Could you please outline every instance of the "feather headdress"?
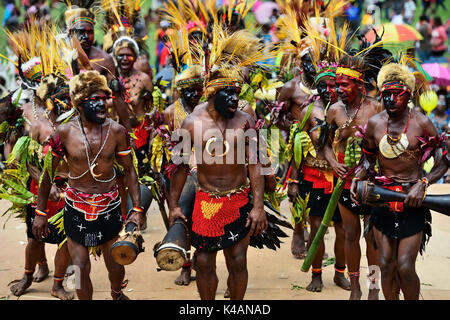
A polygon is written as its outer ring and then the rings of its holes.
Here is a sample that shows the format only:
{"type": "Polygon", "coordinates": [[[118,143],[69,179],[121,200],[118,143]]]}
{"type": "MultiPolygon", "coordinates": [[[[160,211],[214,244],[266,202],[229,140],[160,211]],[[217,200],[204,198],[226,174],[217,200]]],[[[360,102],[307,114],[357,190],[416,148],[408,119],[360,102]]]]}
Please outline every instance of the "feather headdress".
{"type": "Polygon", "coordinates": [[[258,38],[246,30],[241,30],[231,33],[224,29],[221,24],[214,24],[212,30],[211,43],[203,45],[196,43],[194,45],[201,54],[202,65],[205,78],[205,94],[207,98],[215,93],[216,91],[229,86],[241,87],[243,83],[243,76],[244,68],[251,68],[274,56],[273,52],[262,44],[258,38]]]}
{"type": "MultiPolygon", "coordinates": [[[[23,29],[14,33],[8,32],[8,41],[12,48],[18,59],[17,67],[24,86],[28,89],[37,90],[41,82],[40,93],[49,89],[42,89],[44,80],[51,75],[63,78],[72,73],[71,63],[71,56],[72,48],[60,36],[61,32],[56,25],[32,20],[23,29]]],[[[62,83],[58,82],[59,86],[62,83]]]]}
{"type": "Polygon", "coordinates": [[[171,64],[175,74],[175,84],[177,88],[185,88],[197,84],[201,84],[204,82],[201,74],[202,70],[200,63],[200,53],[196,51],[194,47],[188,38],[188,33],[186,29],[181,29],[180,32],[168,34],[169,44],[170,42],[171,60],[171,64]]]}
{"type": "Polygon", "coordinates": [[[134,29],[135,24],[139,21],[140,15],[140,10],[145,0],[100,0],[101,7],[104,12],[104,18],[102,27],[105,32],[103,47],[104,51],[108,52],[111,50],[115,56],[119,50],[125,47],[130,48],[137,56],[146,43],[143,40],[135,36],[134,29]]]}
{"type": "Polygon", "coordinates": [[[165,19],[171,23],[174,29],[178,31],[185,30],[189,35],[194,32],[200,32],[206,35],[207,33],[207,26],[210,20],[211,16],[205,4],[199,0],[189,1],[191,0],[178,0],[176,4],[171,0],[169,0],[165,5],[163,10],[165,19]]]}
{"type": "Polygon", "coordinates": [[[377,85],[380,92],[385,90],[394,88],[398,89],[402,89],[409,92],[413,101],[418,102],[421,95],[430,90],[430,83],[422,72],[418,70],[412,72],[412,70],[417,69],[417,61],[411,56],[404,54],[400,54],[400,55],[389,60],[381,68],[377,78],[377,85]]]}
{"type": "Polygon", "coordinates": [[[349,1],[330,0],[327,4],[319,5],[316,3],[312,4],[311,1],[301,0],[287,0],[289,1],[276,0],[283,14],[277,21],[278,32],[278,36],[282,42],[278,50],[286,54],[292,54],[298,59],[302,57],[309,52],[312,46],[316,46],[319,40],[314,37],[320,37],[323,41],[329,36],[335,25],[330,25],[330,21],[343,14],[343,8],[349,1]]]}
{"type": "Polygon", "coordinates": [[[80,22],[87,22],[95,26],[95,18],[98,11],[94,6],[95,0],[66,0],[67,9],[65,12],[65,20],[67,29],[70,30],[76,26],[80,22]]]}

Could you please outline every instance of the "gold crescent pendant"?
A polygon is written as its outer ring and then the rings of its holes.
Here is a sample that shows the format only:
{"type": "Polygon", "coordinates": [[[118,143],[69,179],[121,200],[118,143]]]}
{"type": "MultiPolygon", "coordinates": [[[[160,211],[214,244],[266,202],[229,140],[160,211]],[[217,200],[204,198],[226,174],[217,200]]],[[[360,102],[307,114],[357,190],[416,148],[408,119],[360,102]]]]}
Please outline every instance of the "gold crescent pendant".
{"type": "Polygon", "coordinates": [[[96,163],[94,164],[90,167],[90,172],[93,177],[96,178],[100,177],[103,174],[99,173],[101,174],[96,174],[94,173],[94,169],[98,164],[96,163]]]}
{"type": "Polygon", "coordinates": [[[400,138],[399,141],[392,145],[388,143],[388,135],[386,134],[383,136],[379,143],[379,149],[382,155],[386,158],[391,159],[396,158],[406,151],[409,145],[409,142],[407,137],[405,133],[402,133],[400,138]]]}
{"type": "Polygon", "coordinates": [[[216,137],[211,137],[207,142],[205,148],[208,154],[211,156],[216,156],[215,154],[213,155],[211,151],[210,150],[210,144],[222,141],[225,147],[225,151],[223,154],[219,155],[217,155],[218,157],[222,157],[228,154],[230,148],[229,143],[225,140],[220,139],[220,140],[216,137]]]}

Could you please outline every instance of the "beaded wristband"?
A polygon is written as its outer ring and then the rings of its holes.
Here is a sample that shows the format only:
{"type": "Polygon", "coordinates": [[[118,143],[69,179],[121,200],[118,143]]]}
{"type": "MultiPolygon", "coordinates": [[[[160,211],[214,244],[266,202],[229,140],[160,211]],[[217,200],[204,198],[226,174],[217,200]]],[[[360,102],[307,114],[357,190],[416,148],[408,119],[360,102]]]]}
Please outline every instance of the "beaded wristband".
{"type": "Polygon", "coordinates": [[[37,215],[46,217],[47,216],[47,212],[46,214],[45,212],[38,209],[35,209],[35,212],[37,215]]]}
{"type": "Polygon", "coordinates": [[[129,211],[133,211],[137,212],[142,213],[144,212],[144,209],[141,207],[134,207],[129,211]]]}
{"type": "Polygon", "coordinates": [[[288,183],[292,183],[299,184],[299,181],[294,179],[288,178],[288,183]]]}
{"type": "Polygon", "coordinates": [[[423,178],[419,179],[419,181],[423,182],[426,186],[427,188],[429,184],[429,180],[425,177],[421,177],[423,178]]]}

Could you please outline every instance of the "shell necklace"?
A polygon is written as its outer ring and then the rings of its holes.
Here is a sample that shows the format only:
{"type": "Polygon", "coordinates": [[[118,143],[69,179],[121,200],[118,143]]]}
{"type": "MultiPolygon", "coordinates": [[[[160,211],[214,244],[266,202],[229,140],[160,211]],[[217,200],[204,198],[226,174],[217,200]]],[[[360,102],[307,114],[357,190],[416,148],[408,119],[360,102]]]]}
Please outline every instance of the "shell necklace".
{"type": "Polygon", "coordinates": [[[406,126],[402,133],[396,138],[391,137],[388,132],[389,119],[388,117],[385,134],[382,138],[379,143],[379,149],[382,155],[386,158],[391,159],[396,158],[406,151],[409,145],[409,141],[406,134],[410,122],[411,116],[411,112],[409,112],[408,119],[406,126]]]}

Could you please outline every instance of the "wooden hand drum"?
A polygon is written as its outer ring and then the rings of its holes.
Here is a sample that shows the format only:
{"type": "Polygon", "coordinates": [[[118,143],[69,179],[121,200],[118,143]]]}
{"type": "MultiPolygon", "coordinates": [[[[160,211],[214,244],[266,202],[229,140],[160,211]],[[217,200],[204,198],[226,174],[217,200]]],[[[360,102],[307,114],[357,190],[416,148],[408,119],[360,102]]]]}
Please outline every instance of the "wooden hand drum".
{"type": "Polygon", "coordinates": [[[121,265],[126,265],[130,264],[135,261],[139,253],[145,251],[142,245],[144,241],[140,232],[136,230],[137,226],[133,222],[129,222],[122,230],[119,234],[119,239],[112,245],[111,250],[111,254],[115,262],[121,265]]]}

